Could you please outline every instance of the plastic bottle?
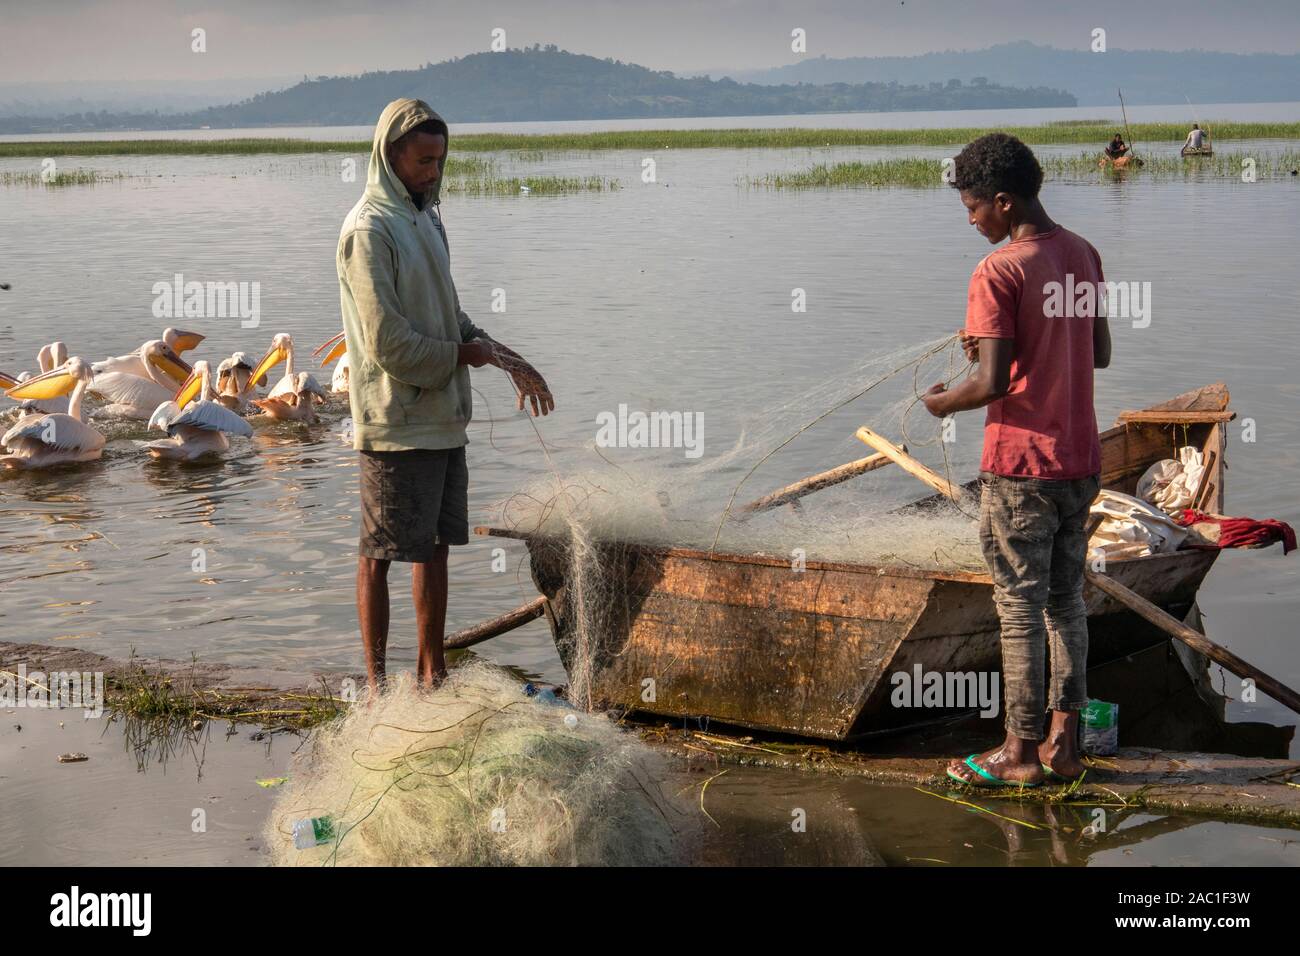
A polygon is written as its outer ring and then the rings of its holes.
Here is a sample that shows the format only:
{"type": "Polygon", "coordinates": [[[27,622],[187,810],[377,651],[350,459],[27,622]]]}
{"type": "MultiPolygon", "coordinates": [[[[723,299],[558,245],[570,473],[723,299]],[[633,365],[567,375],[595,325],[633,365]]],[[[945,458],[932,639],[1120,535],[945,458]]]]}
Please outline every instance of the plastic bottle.
{"type": "Polygon", "coordinates": [[[335,839],[334,824],[332,818],[327,816],[312,818],[307,818],[296,821],[292,829],[294,847],[303,850],[331,842],[335,839]]]}

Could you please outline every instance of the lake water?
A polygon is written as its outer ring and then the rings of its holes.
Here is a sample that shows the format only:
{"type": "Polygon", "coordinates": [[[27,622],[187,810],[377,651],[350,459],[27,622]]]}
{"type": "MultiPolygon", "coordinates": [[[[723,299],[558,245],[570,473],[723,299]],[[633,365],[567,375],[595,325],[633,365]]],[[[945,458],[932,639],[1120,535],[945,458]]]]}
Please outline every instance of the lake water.
{"type": "MultiPolygon", "coordinates": [[[[494,133],[542,134],[656,129],[796,128],[899,129],[1015,126],[1084,119],[1108,119],[1123,123],[1124,112],[1117,102],[1114,106],[1048,107],[1001,110],[920,111],[832,113],[727,117],[702,117],[526,122],[450,123],[451,134],[494,133]]],[[[373,126],[312,126],[119,132],[92,132],[0,135],[0,141],[151,139],[205,139],[286,137],[325,140],[371,139],[373,126]]],[[[1217,121],[1258,122],[1291,122],[1300,120],[1300,102],[1190,105],[1186,103],[1126,107],[1129,122],[1205,122],[1212,129],[1217,121]]]]}
{"type": "MultiPolygon", "coordinates": [[[[536,426],[557,453],[580,456],[596,435],[596,415],[619,408],[701,411],[708,422],[704,458],[724,452],[742,424],[883,352],[947,335],[962,326],[968,275],[990,246],[970,227],[952,190],[769,191],[744,187],[744,178],[820,162],[945,152],[908,148],[659,152],[655,184],[641,182],[642,155],[630,152],[494,157],[506,173],[616,176],[619,191],[558,197],[447,198],[443,204],[461,302],[479,324],[532,360],[550,380],[558,410],[536,426]],[[791,313],[793,288],[806,290],[807,313],[791,313]],[[494,288],[507,290],[507,311],[490,311],[494,288]]],[[[357,515],[357,456],[338,435],[347,404],[334,402],[319,426],[260,425],[217,465],[177,466],[150,461],[138,448],[144,429],[114,428],[101,462],[45,474],[0,476],[0,639],[69,644],[109,655],[144,654],[307,669],[360,668],[353,591],[357,515]],[[207,568],[193,570],[199,547],[207,568]]],[[[136,177],[96,187],[0,189],[6,227],[0,271],[0,370],[34,369],[37,349],[56,337],[88,360],[125,353],[173,323],[208,335],[197,354],[215,362],[237,349],[260,355],[275,332],[290,332],[303,357],[341,327],[333,258],[339,225],[361,190],[340,176],[342,155],[94,158],[59,162],[136,177]],[[161,320],[152,315],[153,285],[180,272],[187,280],[260,282],[261,324],[244,330],[237,319],[161,320]]],[[[1227,382],[1238,415],[1254,420],[1257,441],[1244,442],[1241,420],[1229,426],[1227,511],[1299,523],[1300,278],[1295,269],[1300,182],[1289,176],[1251,184],[1198,178],[1152,181],[1138,176],[1119,181],[1049,182],[1042,197],[1051,215],[1100,249],[1109,279],[1151,282],[1153,311],[1149,328],[1114,321],[1114,363],[1096,379],[1099,422],[1213,381],[1227,382]]],[[[1300,611],[1300,562],[1273,549],[1224,553],[1199,595],[1210,636],[1291,686],[1300,686],[1293,622],[1300,611]]],[[[471,524],[493,524],[504,498],[547,472],[535,432],[499,371],[475,370],[476,418],[469,447],[471,524]]],[[[452,553],[449,630],[469,625],[535,597],[521,545],[474,537],[452,553]],[[510,557],[506,573],[493,572],[493,547],[510,557]]],[[[773,461],[756,493],[864,454],[852,430],[877,410],[865,399],[773,461]]],[[[477,648],[475,652],[555,683],[565,678],[544,624],[535,623],[477,648]]],[[[392,663],[414,663],[413,617],[401,565],[393,571],[392,663]]],[[[960,478],[975,476],[982,416],[962,415],[951,460],[960,478]]],[[[906,475],[881,471],[854,493],[914,496],[919,488],[906,475]]],[[[1232,703],[1231,718],[1288,723],[1288,712],[1261,694],[1256,704],[1232,703]]],[[[0,160],[0,172],[40,169],[38,160],[0,160]]],[[[1288,143],[1233,143],[1242,150],[1276,151],[1288,143]]]]}

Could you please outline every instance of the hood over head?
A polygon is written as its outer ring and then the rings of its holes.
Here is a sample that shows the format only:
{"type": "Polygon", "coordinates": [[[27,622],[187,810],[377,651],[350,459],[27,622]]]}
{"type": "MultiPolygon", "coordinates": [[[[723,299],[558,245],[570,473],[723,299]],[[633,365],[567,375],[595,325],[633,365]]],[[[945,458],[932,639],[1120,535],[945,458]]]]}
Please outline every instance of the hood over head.
{"type": "MultiPolygon", "coordinates": [[[[366,195],[374,202],[404,212],[414,207],[408,204],[409,194],[389,161],[387,147],[411,129],[429,120],[436,121],[449,144],[449,130],[445,121],[425,101],[409,98],[393,100],[385,107],[376,125],[367,175],[366,195]]],[[[425,197],[425,206],[438,203],[442,176],[425,197]]],[[[445,168],[446,157],[445,153],[438,166],[440,174],[445,168]]]]}

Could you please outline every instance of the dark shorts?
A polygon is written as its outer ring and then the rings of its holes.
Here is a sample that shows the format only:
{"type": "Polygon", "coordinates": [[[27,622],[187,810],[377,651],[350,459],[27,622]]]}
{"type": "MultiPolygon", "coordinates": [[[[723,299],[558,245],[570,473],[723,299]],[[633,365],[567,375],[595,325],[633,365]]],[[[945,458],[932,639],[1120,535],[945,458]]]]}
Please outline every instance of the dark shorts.
{"type": "Polygon", "coordinates": [[[464,545],[468,543],[468,474],[464,447],[440,450],[360,451],[361,531],[358,554],[370,558],[422,563],[433,560],[435,545],[464,545]]]}

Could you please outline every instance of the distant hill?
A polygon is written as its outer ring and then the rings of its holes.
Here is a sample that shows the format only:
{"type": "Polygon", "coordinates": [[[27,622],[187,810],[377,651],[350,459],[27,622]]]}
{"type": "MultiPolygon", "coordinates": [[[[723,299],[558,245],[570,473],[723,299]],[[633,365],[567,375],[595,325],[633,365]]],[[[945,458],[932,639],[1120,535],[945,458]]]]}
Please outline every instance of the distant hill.
{"type": "Polygon", "coordinates": [[[1204,51],[1109,50],[1103,53],[1060,49],[1019,41],[973,51],[949,51],[902,57],[811,58],[790,66],[731,74],[738,80],[759,84],[896,82],[906,84],[925,82],[936,77],[985,78],[991,83],[1024,86],[1047,84],[1066,88],[1082,106],[1115,104],[1118,85],[1129,104],[1178,104],[1189,98],[1195,104],[1234,102],[1271,102],[1300,100],[1300,54],[1239,54],[1204,51]]]}
{"type": "Polygon", "coordinates": [[[57,117],[12,117],[0,119],[0,133],[90,130],[162,129],[372,124],[387,101],[408,95],[426,99],[451,121],[466,122],[767,115],[831,112],[1074,106],[1077,100],[1071,94],[1045,86],[1023,89],[983,81],[969,84],[939,73],[922,83],[872,82],[778,85],[743,84],[729,79],[685,78],[610,59],[573,54],[551,46],[491,53],[479,53],[415,69],[306,80],[286,90],[262,93],[238,103],[177,114],[88,112],[57,117]]]}
{"type": "Polygon", "coordinates": [[[224,104],[273,89],[284,89],[299,81],[299,77],[265,76],[242,77],[219,80],[121,81],[94,83],[68,81],[48,82],[0,82],[0,117],[27,116],[47,117],[100,112],[190,112],[211,106],[224,104]]]}

